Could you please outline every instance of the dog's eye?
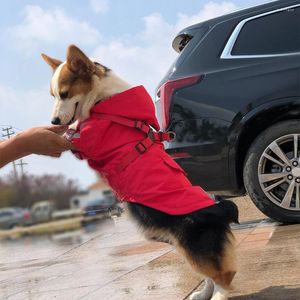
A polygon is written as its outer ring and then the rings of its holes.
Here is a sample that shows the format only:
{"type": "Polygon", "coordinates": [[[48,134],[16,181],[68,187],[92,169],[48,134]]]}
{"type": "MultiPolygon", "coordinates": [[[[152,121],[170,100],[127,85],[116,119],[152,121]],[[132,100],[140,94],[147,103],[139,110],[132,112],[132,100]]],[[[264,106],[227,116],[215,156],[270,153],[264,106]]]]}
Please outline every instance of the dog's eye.
{"type": "Polygon", "coordinates": [[[60,95],[61,100],[62,99],[66,99],[68,96],[68,91],[64,91],[66,92],[61,92],[60,95]]]}

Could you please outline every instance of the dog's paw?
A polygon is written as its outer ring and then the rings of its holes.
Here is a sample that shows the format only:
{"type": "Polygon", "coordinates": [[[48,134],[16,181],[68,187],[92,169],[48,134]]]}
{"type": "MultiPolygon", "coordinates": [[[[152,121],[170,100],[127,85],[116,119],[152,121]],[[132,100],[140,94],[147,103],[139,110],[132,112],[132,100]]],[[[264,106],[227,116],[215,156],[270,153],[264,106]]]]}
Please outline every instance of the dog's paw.
{"type": "Polygon", "coordinates": [[[213,300],[228,300],[228,298],[229,292],[226,290],[217,285],[215,285],[214,289],[214,293],[212,298],[210,299],[213,300]]]}
{"type": "Polygon", "coordinates": [[[213,300],[228,300],[228,295],[221,295],[219,294],[214,296],[210,299],[213,300]]]}
{"type": "Polygon", "coordinates": [[[195,292],[192,294],[191,295],[189,298],[189,300],[209,300],[212,298],[210,297],[209,297],[204,293],[201,291],[197,292],[195,292]]]}
{"type": "Polygon", "coordinates": [[[214,292],[214,284],[212,280],[210,279],[206,279],[205,281],[205,285],[203,289],[199,291],[193,293],[189,298],[189,300],[210,300],[214,292]]]}

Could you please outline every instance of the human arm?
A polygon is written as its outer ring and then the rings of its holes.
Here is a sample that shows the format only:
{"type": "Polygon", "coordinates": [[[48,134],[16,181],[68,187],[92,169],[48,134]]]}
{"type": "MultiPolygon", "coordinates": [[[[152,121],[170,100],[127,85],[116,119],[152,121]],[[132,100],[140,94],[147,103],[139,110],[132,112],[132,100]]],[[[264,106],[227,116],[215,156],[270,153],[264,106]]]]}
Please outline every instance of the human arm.
{"type": "Polygon", "coordinates": [[[63,151],[73,149],[73,145],[60,135],[66,131],[68,127],[66,126],[48,126],[46,127],[42,127],[32,128],[22,132],[18,134],[12,138],[8,140],[2,141],[0,144],[0,168],[12,161],[20,158],[27,155],[34,154],[45,155],[55,157],[59,157],[63,151]]]}

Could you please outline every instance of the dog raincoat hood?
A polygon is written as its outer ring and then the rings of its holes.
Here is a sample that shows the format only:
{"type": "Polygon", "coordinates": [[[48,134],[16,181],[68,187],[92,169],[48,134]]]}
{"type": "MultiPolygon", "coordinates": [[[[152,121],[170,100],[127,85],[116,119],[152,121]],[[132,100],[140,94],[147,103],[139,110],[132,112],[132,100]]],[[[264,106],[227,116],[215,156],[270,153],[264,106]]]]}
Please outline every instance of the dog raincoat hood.
{"type": "Polygon", "coordinates": [[[139,120],[145,122],[158,131],[159,125],[155,115],[155,108],[151,98],[143,86],[137,86],[98,103],[92,108],[90,117],[83,122],[78,124],[76,131],[68,131],[68,137],[78,150],[77,155],[80,159],[86,159],[91,167],[102,175],[114,190],[120,200],[137,203],[174,215],[186,214],[216,204],[199,186],[193,186],[187,178],[183,170],[165,151],[162,142],[156,142],[144,153],[131,162],[121,172],[117,170],[125,155],[132,151],[137,143],[145,138],[145,134],[135,128],[131,128],[106,119],[101,119],[100,114],[105,114],[124,117],[133,120],[139,120]]]}

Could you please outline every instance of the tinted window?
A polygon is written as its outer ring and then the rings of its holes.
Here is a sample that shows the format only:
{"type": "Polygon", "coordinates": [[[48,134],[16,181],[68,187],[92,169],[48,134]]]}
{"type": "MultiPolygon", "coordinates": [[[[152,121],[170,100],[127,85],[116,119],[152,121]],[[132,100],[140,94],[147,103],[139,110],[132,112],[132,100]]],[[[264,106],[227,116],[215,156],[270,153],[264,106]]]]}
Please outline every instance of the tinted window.
{"type": "Polygon", "coordinates": [[[290,53],[300,51],[300,9],[296,8],[283,11],[262,17],[249,21],[244,25],[232,50],[232,55],[253,55],[276,54],[290,53]]]}

